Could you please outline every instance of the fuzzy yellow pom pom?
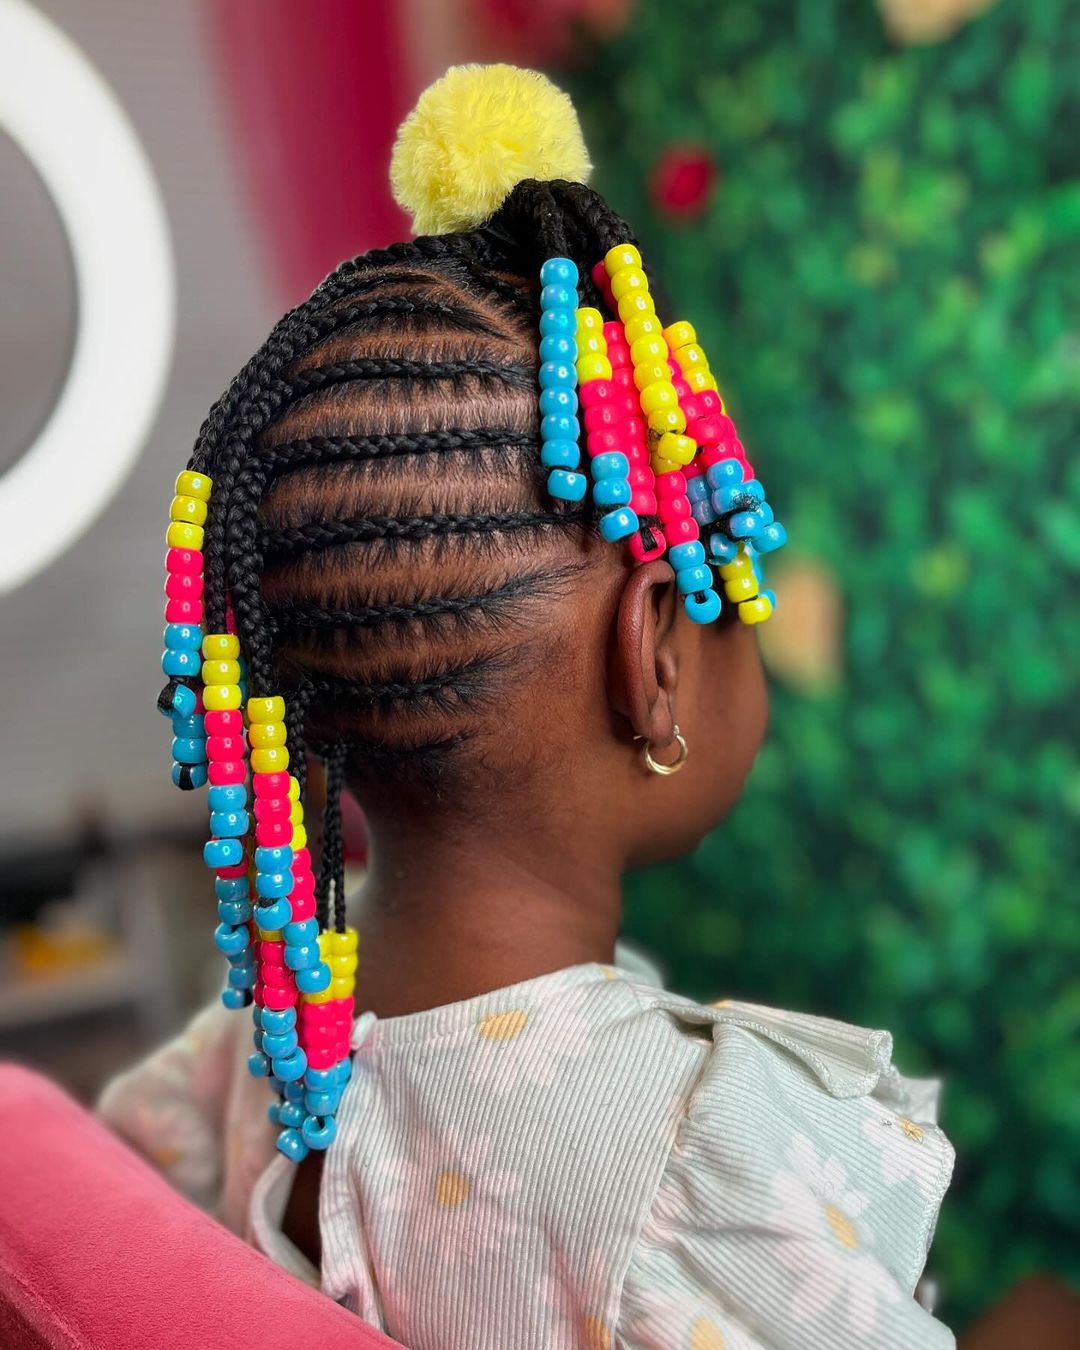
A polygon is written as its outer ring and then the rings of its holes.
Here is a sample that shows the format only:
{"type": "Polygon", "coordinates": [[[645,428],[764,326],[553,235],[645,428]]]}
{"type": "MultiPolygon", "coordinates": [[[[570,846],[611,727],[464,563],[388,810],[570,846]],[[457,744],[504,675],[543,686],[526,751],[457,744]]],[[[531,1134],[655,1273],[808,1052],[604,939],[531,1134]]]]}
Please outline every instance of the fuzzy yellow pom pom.
{"type": "Polygon", "coordinates": [[[420,234],[450,232],[474,228],[491,217],[516,185],[524,179],[586,181],[592,168],[571,99],[540,73],[503,64],[454,66],[425,92],[399,130],[391,162],[391,184],[396,202],[413,215],[413,229],[420,234]]]}

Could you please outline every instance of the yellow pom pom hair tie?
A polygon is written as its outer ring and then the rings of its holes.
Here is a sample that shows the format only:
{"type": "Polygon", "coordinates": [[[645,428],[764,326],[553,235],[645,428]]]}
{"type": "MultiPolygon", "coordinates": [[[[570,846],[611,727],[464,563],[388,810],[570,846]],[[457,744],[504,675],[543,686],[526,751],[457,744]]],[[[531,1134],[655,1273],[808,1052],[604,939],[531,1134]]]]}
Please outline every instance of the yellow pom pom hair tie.
{"type": "Polygon", "coordinates": [[[394,199],[412,215],[414,232],[421,234],[456,232],[475,228],[492,217],[517,184],[525,180],[587,182],[592,169],[578,119],[570,98],[541,73],[503,64],[457,66],[426,90],[399,130],[391,161],[390,175],[394,199]]]}

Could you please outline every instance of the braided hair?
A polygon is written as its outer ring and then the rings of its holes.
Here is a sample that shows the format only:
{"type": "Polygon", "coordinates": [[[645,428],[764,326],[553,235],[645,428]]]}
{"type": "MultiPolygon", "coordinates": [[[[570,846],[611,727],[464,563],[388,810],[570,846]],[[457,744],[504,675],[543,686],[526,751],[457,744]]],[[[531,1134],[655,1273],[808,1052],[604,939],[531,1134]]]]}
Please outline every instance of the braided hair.
{"type": "MultiPolygon", "coordinates": [[[[252,696],[287,692],[289,759],[300,767],[308,751],[327,761],[329,783],[319,900],[323,921],[340,898],[340,832],[337,797],[342,781],[445,790],[484,711],[529,655],[523,635],[535,625],[539,606],[562,592],[585,563],[577,543],[595,526],[589,507],[548,502],[540,465],[536,384],[540,265],[553,254],[574,258],[587,278],[590,263],[633,234],[597,193],[578,182],[523,180],[490,221],[471,231],[419,238],[345,262],[279,324],[209,412],[189,465],[213,478],[214,490],[205,527],[205,607],[208,631],[225,632],[228,608],[241,638],[252,696]]],[[[583,281],[586,302],[600,300],[583,281]]]]}

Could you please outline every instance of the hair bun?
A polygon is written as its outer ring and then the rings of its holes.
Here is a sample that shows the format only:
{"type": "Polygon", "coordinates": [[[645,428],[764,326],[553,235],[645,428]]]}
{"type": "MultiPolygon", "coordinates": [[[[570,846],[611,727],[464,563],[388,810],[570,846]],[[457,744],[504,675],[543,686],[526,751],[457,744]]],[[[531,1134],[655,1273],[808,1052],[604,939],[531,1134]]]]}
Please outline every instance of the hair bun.
{"type": "Polygon", "coordinates": [[[504,64],[482,65],[455,66],[425,91],[398,131],[391,161],[390,178],[395,201],[412,214],[416,234],[444,233],[475,228],[492,216],[517,184],[525,179],[587,181],[592,167],[571,98],[540,73],[504,64]]]}

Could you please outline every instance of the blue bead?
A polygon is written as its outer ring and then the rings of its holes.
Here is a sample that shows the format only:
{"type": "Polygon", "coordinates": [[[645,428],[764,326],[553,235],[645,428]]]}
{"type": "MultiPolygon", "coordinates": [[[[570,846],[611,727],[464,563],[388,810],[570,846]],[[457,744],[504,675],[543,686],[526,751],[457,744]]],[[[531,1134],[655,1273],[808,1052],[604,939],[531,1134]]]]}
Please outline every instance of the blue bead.
{"type": "Polygon", "coordinates": [[[256,893],[261,897],[273,899],[286,896],[292,891],[293,879],[291,871],[286,870],[279,872],[256,872],[256,893]]]}
{"type": "Polygon", "coordinates": [[[735,543],[719,532],[714,532],[709,539],[709,552],[712,559],[720,563],[727,563],[735,560],[738,551],[735,543]]]}
{"type": "Polygon", "coordinates": [[[231,901],[249,899],[249,885],[247,877],[225,878],[217,877],[214,886],[216,899],[231,901]]]}
{"type": "Polygon", "coordinates": [[[284,951],[285,964],[292,970],[297,971],[305,970],[317,964],[321,959],[320,949],[316,943],[304,945],[286,945],[284,951]]]}
{"type": "Polygon", "coordinates": [[[292,907],[288,897],[282,896],[268,904],[257,904],[254,911],[255,921],[260,928],[266,931],[278,931],[291,921],[292,913],[292,907]]]}
{"type": "Polygon", "coordinates": [[[569,416],[576,414],[578,406],[578,398],[575,390],[568,388],[550,388],[542,391],[539,401],[539,411],[542,418],[569,416]]]}
{"type": "Polygon", "coordinates": [[[262,1048],[265,1054],[274,1059],[290,1055],[298,1047],[298,1037],[295,1029],[291,1029],[275,1034],[262,1031],[262,1048]]]}
{"type": "Polygon", "coordinates": [[[539,330],[542,337],[555,336],[561,336],[574,337],[576,333],[576,316],[572,311],[560,308],[548,310],[541,315],[539,330]]]}
{"type": "Polygon", "coordinates": [[[211,812],[241,810],[245,808],[247,799],[246,788],[240,784],[211,786],[207,795],[208,806],[211,812]]]}
{"type": "Polygon", "coordinates": [[[548,468],[557,468],[576,469],[580,461],[580,451],[577,443],[567,440],[556,439],[544,441],[541,450],[541,463],[548,468]]]}
{"type": "Polygon", "coordinates": [[[250,901],[246,899],[238,899],[234,900],[222,900],[218,901],[217,911],[219,920],[225,924],[236,925],[246,923],[252,917],[252,907],[250,901]]]}
{"type": "Polygon", "coordinates": [[[302,1134],[304,1141],[312,1150],[325,1150],[333,1141],[336,1135],[336,1123],[333,1116],[317,1117],[308,1115],[305,1119],[302,1126],[302,1134]]]}
{"type": "Polygon", "coordinates": [[[260,846],[256,848],[254,855],[255,865],[258,871],[269,872],[280,872],[291,868],[293,861],[293,851],[290,845],[272,847],[260,846]]]}
{"type": "Polygon", "coordinates": [[[576,385],[576,370],[574,365],[567,361],[549,361],[542,364],[539,369],[538,376],[539,385],[542,390],[555,389],[573,389],[576,385]]]}
{"type": "Polygon", "coordinates": [[[694,501],[691,506],[691,516],[701,528],[715,522],[717,517],[708,498],[694,501]]]}
{"type": "Polygon", "coordinates": [[[539,347],[539,358],[542,363],[554,362],[575,363],[578,355],[576,341],[573,337],[563,336],[550,336],[542,338],[539,347]]]}
{"type": "Polygon", "coordinates": [[[579,279],[579,273],[576,265],[572,260],[562,256],[558,256],[549,259],[542,265],[540,273],[541,286],[557,285],[569,287],[576,287],[579,279]]]}
{"type": "Polygon", "coordinates": [[[197,697],[194,691],[186,685],[178,685],[174,691],[172,701],[172,713],[185,717],[194,715],[197,707],[197,697]]]}
{"type": "Polygon", "coordinates": [[[630,468],[629,462],[625,454],[616,451],[603,453],[595,457],[591,462],[592,475],[595,482],[606,479],[627,479],[630,468]]]}
{"type": "Polygon", "coordinates": [[[267,1116],[271,1123],[276,1124],[280,1124],[279,1109],[279,1103],[273,1101],[267,1108],[267,1116]]]}
{"type": "Polygon", "coordinates": [[[693,595],[685,595],[684,600],[684,607],[689,618],[696,623],[705,624],[715,621],[720,615],[722,606],[720,598],[715,590],[709,589],[704,591],[700,597],[693,595]]]}
{"type": "Polygon", "coordinates": [[[600,534],[608,542],[613,543],[628,537],[636,532],[639,528],[640,523],[635,512],[627,507],[620,507],[602,516],[599,523],[600,534]]]}
{"type": "Polygon", "coordinates": [[[768,599],[774,612],[776,611],[777,605],[775,594],[772,590],[764,589],[760,591],[760,595],[764,598],[768,599]]]}
{"type": "Polygon", "coordinates": [[[760,481],[755,478],[745,481],[742,485],[742,492],[750,497],[756,498],[759,503],[765,500],[765,492],[763,486],[760,481]]]}
{"type": "Polygon", "coordinates": [[[735,539],[755,539],[762,531],[764,526],[760,516],[754,511],[741,511],[731,516],[726,523],[727,532],[735,539]]]}
{"type": "Polygon", "coordinates": [[[180,786],[181,770],[187,770],[187,777],[193,787],[200,788],[206,784],[208,771],[205,763],[190,765],[183,765],[174,761],[171,774],[172,781],[175,786],[180,786]]]}
{"type": "Polygon", "coordinates": [[[703,546],[697,539],[673,546],[668,553],[668,560],[673,568],[677,571],[686,567],[695,567],[703,565],[706,561],[706,554],[703,546]]]}
{"type": "Polygon", "coordinates": [[[247,1063],[249,1073],[254,1077],[266,1077],[270,1071],[270,1062],[264,1053],[257,1051],[249,1056],[247,1063]]]}
{"type": "Polygon", "coordinates": [[[191,651],[197,653],[201,651],[202,639],[202,631],[200,626],[188,624],[174,623],[166,625],[163,635],[165,648],[191,651]]]}
{"type": "Polygon", "coordinates": [[[293,1128],[287,1128],[280,1133],[275,1142],[275,1148],[291,1161],[298,1163],[308,1156],[310,1150],[297,1129],[293,1128]]]}
{"type": "Polygon", "coordinates": [[[210,839],[204,846],[203,854],[206,865],[211,868],[234,866],[243,861],[244,853],[242,844],[236,839],[227,838],[225,839],[210,839]]]}
{"type": "Polygon", "coordinates": [[[307,1066],[306,1056],[302,1048],[297,1048],[287,1056],[274,1059],[272,1063],[273,1073],[285,1083],[289,1083],[302,1077],[307,1066]]]}
{"type": "Polygon", "coordinates": [[[709,485],[704,475],[697,475],[687,480],[687,496],[691,504],[709,498],[709,485]]]}
{"type": "MultiPolygon", "coordinates": [[[[164,673],[170,676],[197,676],[201,669],[201,661],[198,653],[187,650],[171,649],[166,649],[162,656],[161,666],[164,673]]],[[[193,701],[190,711],[194,711],[195,705],[193,701]]]]}
{"type": "Polygon", "coordinates": [[[270,1089],[276,1096],[281,1096],[284,1090],[285,1085],[271,1073],[267,1078],[267,1082],[270,1089]]]}
{"type": "Polygon", "coordinates": [[[578,299],[576,288],[568,285],[557,283],[543,286],[540,297],[540,306],[543,311],[569,311],[574,319],[576,328],[576,316],[572,313],[577,309],[578,299]]]}
{"type": "Polygon", "coordinates": [[[254,953],[250,945],[248,948],[237,952],[227,954],[226,958],[232,968],[238,969],[245,968],[255,969],[255,960],[254,953]]]}
{"type": "Polygon", "coordinates": [[[295,1080],[284,1085],[282,1091],[285,1100],[291,1103],[302,1105],[306,1091],[305,1081],[295,1080]]]}
{"type": "Polygon", "coordinates": [[[756,508],[757,514],[761,517],[763,525],[768,525],[774,522],[775,516],[772,508],[767,501],[763,500],[756,508]]]}
{"type": "Polygon", "coordinates": [[[310,994],[322,992],[329,987],[331,980],[331,974],[329,966],[321,961],[316,965],[296,971],[295,980],[297,989],[306,994],[310,994]]]}
{"type": "Polygon", "coordinates": [[[183,716],[174,712],[171,716],[173,733],[175,737],[205,740],[206,735],[204,714],[193,714],[189,716],[183,716]]]}
{"type": "Polygon", "coordinates": [[[241,1010],[249,1000],[244,991],[238,990],[230,987],[222,991],[221,998],[222,1003],[228,1010],[241,1010]]]}
{"type": "Polygon", "coordinates": [[[175,760],[180,763],[189,765],[202,763],[207,759],[205,739],[174,737],[172,743],[172,753],[175,760]]]}
{"type": "Polygon", "coordinates": [[[322,1070],[309,1068],[305,1077],[305,1081],[309,1089],[315,1092],[331,1091],[337,1086],[338,1082],[336,1071],[337,1065],[332,1068],[322,1070]]]}
{"type": "Polygon", "coordinates": [[[716,489],[712,494],[711,501],[714,508],[720,515],[737,509],[741,504],[742,491],[740,485],[727,485],[716,489]]]}
{"type": "Polygon", "coordinates": [[[755,548],[760,554],[768,553],[780,548],[786,543],[787,535],[785,528],[780,522],[775,522],[764,527],[755,542],[755,548]]]}
{"type": "Polygon", "coordinates": [[[710,488],[717,489],[727,486],[741,484],[743,480],[743,469],[740,461],[734,458],[728,458],[710,466],[706,472],[706,478],[710,488]]]}
{"type": "Polygon", "coordinates": [[[239,839],[247,834],[249,827],[249,816],[245,810],[235,811],[212,812],[210,816],[210,827],[212,834],[219,838],[230,838],[239,839]]]}
{"type": "Polygon", "coordinates": [[[594,484],[593,493],[593,499],[598,508],[604,509],[629,505],[632,495],[629,483],[626,479],[604,479],[594,484]]]}
{"type": "Polygon", "coordinates": [[[309,1114],[317,1116],[323,1116],[332,1114],[336,1112],[341,1099],[341,1089],[335,1086],[333,1090],[328,1092],[321,1092],[309,1091],[305,1093],[304,1105],[309,1114]]]}
{"type": "Polygon", "coordinates": [[[283,930],[283,939],[287,945],[299,946],[317,942],[318,934],[318,923],[316,919],[312,918],[306,920],[290,922],[283,930]]]}
{"type": "Polygon", "coordinates": [[[225,954],[242,952],[250,943],[250,933],[246,926],[231,926],[223,923],[218,925],[214,932],[215,945],[225,954]]]}
{"type": "Polygon", "coordinates": [[[578,442],[580,435],[580,427],[577,417],[567,413],[544,415],[541,422],[541,439],[546,440],[564,439],[578,442]]]}
{"type": "Polygon", "coordinates": [[[676,572],[677,587],[682,594],[694,594],[710,588],[713,581],[713,575],[711,569],[707,566],[703,565],[680,569],[676,572]]]}
{"type": "Polygon", "coordinates": [[[575,502],[583,500],[587,487],[587,481],[584,474],[557,469],[549,474],[547,484],[550,495],[560,500],[575,502]]]}
{"type": "Polygon", "coordinates": [[[253,1040],[256,1051],[265,1053],[264,1048],[264,1037],[263,1032],[257,1027],[253,1034],[253,1040]]]}
{"type": "Polygon", "coordinates": [[[283,1125],[299,1128],[306,1115],[306,1111],[302,1103],[287,1101],[279,1105],[279,1119],[283,1125]]]}
{"type": "Polygon", "coordinates": [[[295,1007],[289,1007],[284,1009],[276,1010],[265,1008],[261,1010],[261,1024],[264,1030],[272,1034],[278,1034],[295,1027],[297,1018],[295,1007]]]}
{"type": "Polygon", "coordinates": [[[348,1082],[351,1076],[352,1068],[352,1060],[347,1056],[335,1065],[331,1071],[336,1077],[338,1083],[342,1088],[348,1082]]]}
{"type": "Polygon", "coordinates": [[[241,990],[254,988],[255,979],[255,966],[233,966],[228,972],[227,979],[230,987],[241,990]]]}

